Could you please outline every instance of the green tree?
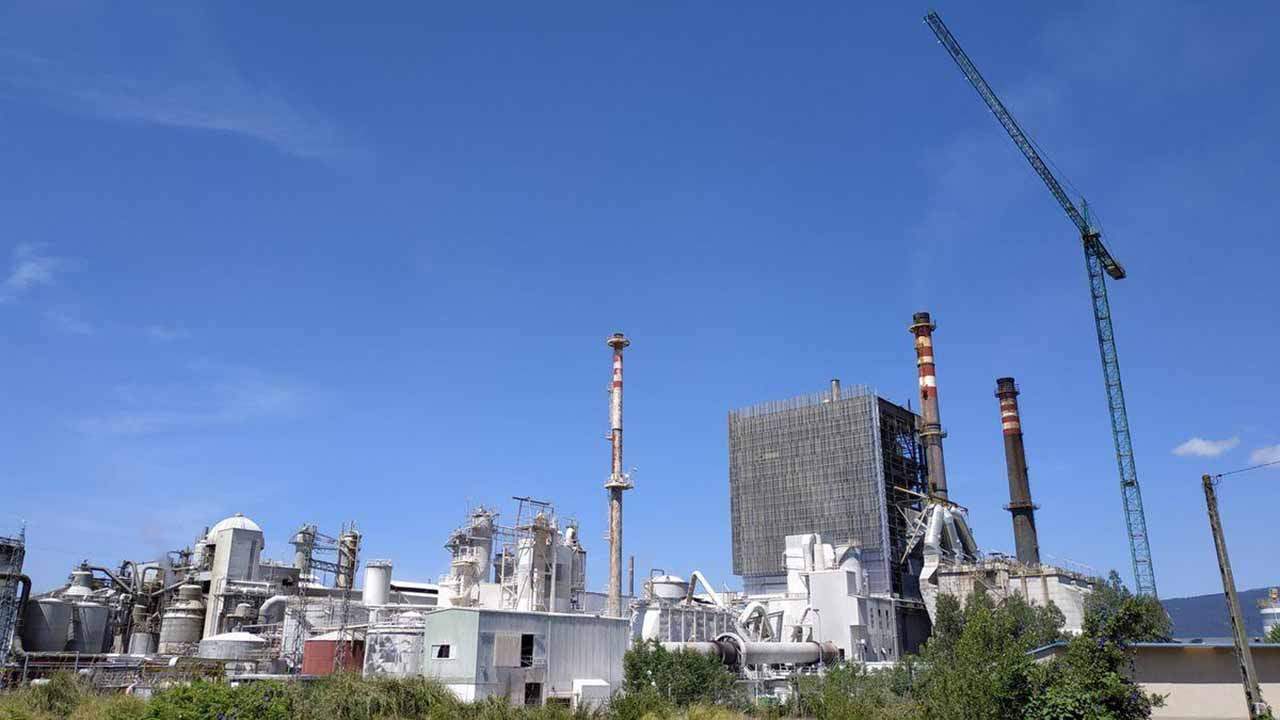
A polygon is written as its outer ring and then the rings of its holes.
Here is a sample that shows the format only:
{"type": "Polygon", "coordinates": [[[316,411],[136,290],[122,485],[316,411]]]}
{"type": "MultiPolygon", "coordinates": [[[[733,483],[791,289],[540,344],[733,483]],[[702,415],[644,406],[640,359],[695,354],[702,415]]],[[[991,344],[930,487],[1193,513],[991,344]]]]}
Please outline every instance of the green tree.
{"type": "Polygon", "coordinates": [[[1111,570],[1107,581],[1099,586],[1085,599],[1083,632],[1087,635],[1114,635],[1121,638],[1126,642],[1169,642],[1172,636],[1172,623],[1167,613],[1159,601],[1151,597],[1136,597],[1126,588],[1117,571],[1111,570]],[[1126,613],[1122,623],[1117,624],[1114,618],[1123,608],[1126,613]]]}
{"type": "Polygon", "coordinates": [[[1280,623],[1272,626],[1264,638],[1264,641],[1270,643],[1275,643],[1280,644],[1280,623]]]}
{"type": "Polygon", "coordinates": [[[695,703],[737,705],[742,701],[737,689],[736,676],[725,667],[719,658],[686,651],[669,652],[655,641],[646,641],[635,646],[624,655],[624,692],[641,697],[653,695],[679,707],[686,707],[695,703]]]}

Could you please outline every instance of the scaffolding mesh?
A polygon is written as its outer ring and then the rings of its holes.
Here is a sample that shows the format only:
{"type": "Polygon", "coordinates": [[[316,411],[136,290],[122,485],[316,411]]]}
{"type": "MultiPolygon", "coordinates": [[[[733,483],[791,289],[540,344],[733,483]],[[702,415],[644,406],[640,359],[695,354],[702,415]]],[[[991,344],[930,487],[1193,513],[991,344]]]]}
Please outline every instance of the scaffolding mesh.
{"type": "Polygon", "coordinates": [[[896,504],[914,501],[896,488],[919,489],[922,467],[914,438],[914,413],[877,398],[871,387],[844,387],[837,399],[828,391],[750,407],[729,413],[730,489],[734,573],[746,577],[778,577],[785,574],[782,558],[786,535],[818,532],[826,543],[855,545],[861,548],[870,591],[880,593],[903,593],[904,567],[895,549],[904,547],[904,526],[896,504]]]}

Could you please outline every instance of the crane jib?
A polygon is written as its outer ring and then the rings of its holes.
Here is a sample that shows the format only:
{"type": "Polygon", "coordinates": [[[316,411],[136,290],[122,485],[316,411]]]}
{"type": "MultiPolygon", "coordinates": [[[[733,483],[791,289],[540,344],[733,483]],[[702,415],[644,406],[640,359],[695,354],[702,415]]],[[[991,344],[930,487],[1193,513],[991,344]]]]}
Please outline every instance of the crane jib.
{"type": "Polygon", "coordinates": [[[1133,454],[1126,408],[1105,280],[1107,276],[1117,280],[1125,277],[1125,270],[1111,255],[1101,240],[1100,234],[1074,205],[1026,135],[935,12],[930,12],[924,19],[970,83],[979,94],[1080,232],[1089,276],[1093,310],[1122,493],[1122,500],[1133,566],[1136,590],[1139,595],[1157,596],[1156,586],[1142,500],[1133,454]]]}

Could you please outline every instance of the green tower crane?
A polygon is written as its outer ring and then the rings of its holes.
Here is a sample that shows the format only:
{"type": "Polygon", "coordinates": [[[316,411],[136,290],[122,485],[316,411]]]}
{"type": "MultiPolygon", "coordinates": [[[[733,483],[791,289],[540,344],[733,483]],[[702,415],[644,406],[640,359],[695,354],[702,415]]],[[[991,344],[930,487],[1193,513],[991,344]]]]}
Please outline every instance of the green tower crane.
{"type": "Polygon", "coordinates": [[[1157,596],[1157,591],[1140,488],[1135,465],[1120,370],[1107,293],[1106,275],[1118,281],[1126,276],[1124,268],[1115,260],[1102,242],[1100,231],[1091,224],[1087,215],[1087,204],[1083,203],[1084,213],[1077,209],[1019,125],[978,71],[936,12],[928,12],[925,21],[1046,185],[1080,233],[1087,267],[1093,309],[1120,480],[1124,512],[1131,552],[1136,590],[1139,595],[1157,596]]]}

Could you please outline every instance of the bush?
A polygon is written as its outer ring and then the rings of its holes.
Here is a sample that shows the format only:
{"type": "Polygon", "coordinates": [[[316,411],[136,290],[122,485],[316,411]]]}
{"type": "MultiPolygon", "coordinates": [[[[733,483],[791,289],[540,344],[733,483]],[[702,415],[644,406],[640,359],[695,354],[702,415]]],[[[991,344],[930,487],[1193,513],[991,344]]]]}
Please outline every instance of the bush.
{"type": "MultiPolygon", "coordinates": [[[[738,690],[736,676],[725,667],[719,658],[686,651],[669,652],[655,641],[648,641],[631,648],[624,657],[624,690],[629,695],[640,695],[648,703],[655,703],[655,698],[682,709],[695,704],[741,707],[746,703],[738,690]]],[[[658,711],[656,705],[651,712],[658,711]]]]}

